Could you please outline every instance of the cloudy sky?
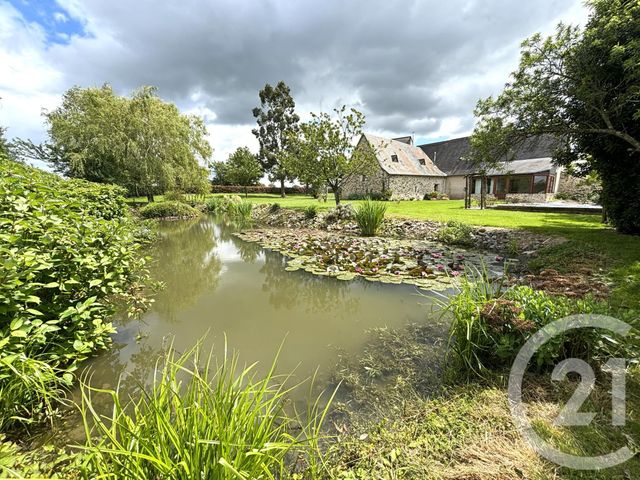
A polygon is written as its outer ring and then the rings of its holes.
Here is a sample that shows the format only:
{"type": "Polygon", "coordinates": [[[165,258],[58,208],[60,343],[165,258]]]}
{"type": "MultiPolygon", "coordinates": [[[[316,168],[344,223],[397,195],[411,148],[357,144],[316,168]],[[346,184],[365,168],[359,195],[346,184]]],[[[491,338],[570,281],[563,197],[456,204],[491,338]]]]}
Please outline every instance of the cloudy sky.
{"type": "Polygon", "coordinates": [[[414,133],[419,142],[467,135],[473,127],[472,110],[478,98],[498,93],[518,60],[519,42],[536,31],[551,32],[558,21],[584,25],[587,13],[580,0],[294,0],[185,0],[181,1],[141,0],[0,0],[0,124],[9,128],[8,135],[43,140],[45,133],[40,111],[57,107],[62,93],[71,86],[98,86],[107,82],[123,95],[142,85],[156,85],[162,98],[177,103],[183,111],[198,113],[206,118],[216,159],[223,159],[236,147],[246,145],[256,149],[251,110],[258,102],[257,92],[267,82],[285,81],[291,88],[302,118],[312,111],[328,111],[343,103],[365,111],[368,131],[393,137],[414,133]]]}

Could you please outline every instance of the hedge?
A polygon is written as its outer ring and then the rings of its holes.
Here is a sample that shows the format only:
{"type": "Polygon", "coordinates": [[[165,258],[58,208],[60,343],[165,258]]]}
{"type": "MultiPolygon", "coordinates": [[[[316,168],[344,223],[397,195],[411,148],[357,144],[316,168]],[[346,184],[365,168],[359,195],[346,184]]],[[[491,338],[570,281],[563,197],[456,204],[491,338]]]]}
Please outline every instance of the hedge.
{"type": "MultiPolygon", "coordinates": [[[[212,185],[212,193],[244,194],[246,192],[254,194],[281,194],[281,187],[273,186],[256,185],[252,186],[225,185],[212,185]]],[[[308,192],[306,188],[301,186],[295,186],[291,187],[285,187],[285,194],[307,194],[308,192]]]]}

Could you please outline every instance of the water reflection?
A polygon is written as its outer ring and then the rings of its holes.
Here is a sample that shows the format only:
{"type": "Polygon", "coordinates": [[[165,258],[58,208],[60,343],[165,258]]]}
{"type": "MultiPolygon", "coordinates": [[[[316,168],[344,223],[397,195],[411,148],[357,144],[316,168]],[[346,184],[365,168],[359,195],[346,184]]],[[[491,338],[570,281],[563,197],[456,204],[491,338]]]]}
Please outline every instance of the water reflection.
{"type": "Polygon", "coordinates": [[[95,386],[115,386],[122,373],[121,387],[133,393],[139,384],[151,379],[157,357],[168,339],[172,339],[175,348],[182,353],[206,336],[204,349],[214,346],[221,353],[226,340],[230,348],[239,352],[241,363],[259,362],[264,370],[268,368],[282,342],[286,338],[279,360],[280,372],[296,370],[303,378],[319,367],[326,372],[337,362],[336,349],[358,355],[367,340],[367,330],[373,327],[401,328],[410,323],[423,323],[428,320],[430,299],[418,295],[412,286],[378,284],[359,279],[347,282],[313,275],[304,271],[288,272],[284,270],[286,260],[279,254],[261,249],[258,245],[245,242],[232,235],[234,229],[216,223],[213,218],[204,218],[196,221],[163,223],[160,227],[162,238],[152,253],[156,259],[153,271],[154,278],[165,283],[167,287],[158,293],[154,306],[138,321],[116,323],[118,331],[114,338],[114,348],[90,363],[95,386]]]}

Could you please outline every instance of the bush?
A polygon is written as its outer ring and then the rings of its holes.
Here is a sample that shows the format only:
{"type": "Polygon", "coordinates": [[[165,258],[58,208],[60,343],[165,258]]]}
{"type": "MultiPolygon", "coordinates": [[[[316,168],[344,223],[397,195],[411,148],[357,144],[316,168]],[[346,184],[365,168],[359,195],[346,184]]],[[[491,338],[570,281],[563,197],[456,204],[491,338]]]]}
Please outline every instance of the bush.
{"type": "Polygon", "coordinates": [[[184,194],[182,192],[173,190],[175,191],[169,191],[164,194],[164,201],[180,202],[185,203],[186,203],[184,194]]]}
{"type": "Polygon", "coordinates": [[[439,229],[435,237],[441,242],[447,244],[468,246],[473,245],[474,240],[472,227],[466,224],[456,221],[451,220],[439,229]]]}
{"type": "Polygon", "coordinates": [[[385,204],[367,199],[360,204],[356,211],[355,216],[357,223],[363,236],[374,236],[382,224],[387,208],[385,204]]]}
{"type": "Polygon", "coordinates": [[[281,210],[281,208],[280,204],[276,202],[277,203],[272,203],[269,207],[269,213],[275,213],[281,210]]]}
{"type": "Polygon", "coordinates": [[[184,203],[173,201],[164,201],[162,202],[155,202],[147,205],[139,210],[140,215],[144,218],[150,219],[177,218],[194,218],[200,215],[200,211],[184,203]]]}
{"type": "MultiPolygon", "coordinates": [[[[271,194],[280,195],[281,191],[279,186],[270,186],[258,185],[252,186],[222,185],[212,185],[212,193],[237,194],[244,194],[246,189],[246,193],[261,194],[271,194]]],[[[285,194],[306,194],[310,193],[304,187],[298,186],[294,186],[290,187],[285,187],[285,194]]]]}
{"type": "Polygon", "coordinates": [[[214,196],[209,198],[205,204],[205,210],[211,213],[222,215],[227,214],[229,209],[231,205],[240,203],[243,201],[241,197],[237,195],[223,195],[219,196],[214,196]]]}
{"type": "MultiPolygon", "coordinates": [[[[608,304],[589,299],[575,300],[564,297],[553,297],[541,291],[536,291],[527,286],[518,286],[503,290],[493,284],[484,275],[463,280],[458,294],[452,298],[445,311],[452,314],[453,320],[450,328],[449,347],[456,361],[451,366],[469,376],[484,376],[491,371],[499,371],[510,367],[519,351],[531,335],[547,324],[570,315],[595,313],[613,315],[608,304]]],[[[638,353],[638,340],[637,329],[629,340],[614,339],[599,330],[589,329],[580,329],[563,334],[546,343],[535,355],[532,364],[540,370],[552,369],[561,360],[567,358],[580,358],[586,361],[605,360],[613,356],[636,358],[638,353]]]]}
{"type": "Polygon", "coordinates": [[[87,436],[86,455],[81,467],[84,478],[182,478],[227,479],[290,478],[288,467],[298,468],[303,462],[313,478],[320,474],[318,443],[320,430],[332,398],[324,409],[319,408],[319,400],[310,405],[303,418],[293,418],[285,414],[286,395],[295,387],[285,383],[287,378],[274,375],[275,364],[264,378],[256,379],[254,372],[255,364],[244,369],[238,367],[238,357],[225,358],[219,366],[211,363],[212,354],[202,355],[197,347],[181,356],[170,350],[156,367],[152,386],[135,400],[121,392],[100,390],[86,386],[82,387],[82,412],[87,436]],[[108,419],[96,412],[94,395],[109,396],[114,406],[108,419]]]}
{"type": "Polygon", "coordinates": [[[304,208],[304,214],[305,218],[309,220],[313,219],[317,216],[318,212],[318,207],[315,205],[310,205],[304,208]]]}
{"type": "Polygon", "coordinates": [[[325,223],[329,224],[334,223],[340,221],[346,221],[355,219],[355,210],[351,204],[341,204],[332,209],[328,212],[324,218],[325,223]]]}
{"type": "Polygon", "coordinates": [[[233,221],[242,225],[244,225],[251,222],[252,203],[244,201],[237,203],[233,203],[229,204],[227,211],[228,218],[233,221]]]}
{"type": "Polygon", "coordinates": [[[52,411],[55,401],[64,388],[71,384],[78,363],[97,351],[106,347],[114,330],[109,320],[114,311],[112,301],[120,298],[133,312],[144,306],[140,301],[140,289],[146,278],[144,268],[146,259],[140,254],[140,229],[131,217],[121,188],[77,180],[69,181],[48,173],[12,162],[0,160],[0,339],[0,432],[20,422],[28,422],[52,411]]]}

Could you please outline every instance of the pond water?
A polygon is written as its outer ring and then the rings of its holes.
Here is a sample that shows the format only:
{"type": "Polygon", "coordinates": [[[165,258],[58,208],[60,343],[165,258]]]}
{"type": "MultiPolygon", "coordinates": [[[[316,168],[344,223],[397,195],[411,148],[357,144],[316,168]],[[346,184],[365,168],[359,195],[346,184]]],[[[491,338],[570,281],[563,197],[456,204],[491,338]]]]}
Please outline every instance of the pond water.
{"type": "Polygon", "coordinates": [[[400,328],[406,324],[429,321],[435,298],[411,285],[389,285],[358,279],[347,281],[313,275],[303,271],[285,272],[286,257],[235,237],[232,228],[218,223],[211,216],[193,221],[165,222],[160,225],[161,238],[153,252],[153,277],[166,285],[158,292],[154,305],[139,321],[114,322],[118,330],[112,349],[90,362],[93,386],[113,388],[121,375],[139,380],[150,376],[158,355],[169,340],[179,352],[187,350],[204,337],[206,352],[210,346],[223,353],[225,338],[229,349],[238,352],[241,363],[259,362],[258,372],[267,370],[282,344],[278,362],[279,372],[295,372],[304,378],[315,371],[326,372],[337,363],[338,351],[357,355],[368,339],[367,330],[376,327],[400,328]]]}

